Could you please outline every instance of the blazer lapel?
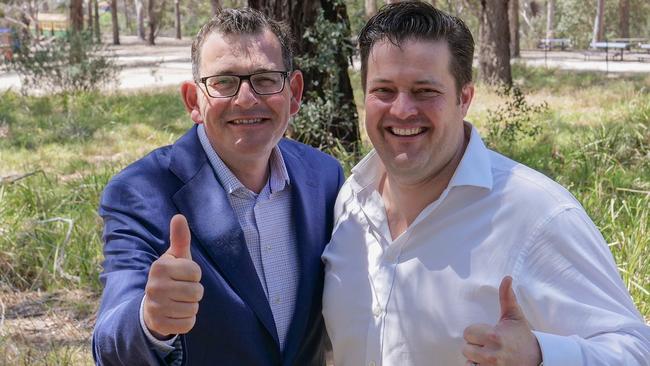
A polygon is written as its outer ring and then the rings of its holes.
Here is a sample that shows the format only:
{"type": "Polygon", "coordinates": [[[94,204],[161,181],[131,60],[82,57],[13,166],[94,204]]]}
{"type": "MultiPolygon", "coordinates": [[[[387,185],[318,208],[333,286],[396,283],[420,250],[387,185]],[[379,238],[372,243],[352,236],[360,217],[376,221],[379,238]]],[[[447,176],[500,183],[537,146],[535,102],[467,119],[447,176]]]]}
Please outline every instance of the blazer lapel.
{"type": "Polygon", "coordinates": [[[169,168],[186,184],[171,197],[181,213],[186,216],[193,236],[192,241],[199,244],[207,254],[219,272],[235,291],[250,307],[279,346],[278,336],[271,310],[248,251],[242,230],[228,199],[227,194],[219,183],[196,134],[196,128],[193,128],[174,145],[169,168]]]}
{"type": "Polygon", "coordinates": [[[293,218],[295,222],[298,255],[300,272],[296,306],[285,344],[283,364],[292,364],[304,337],[314,302],[321,302],[314,297],[321,296],[321,287],[322,267],[320,258],[324,244],[321,238],[321,234],[326,221],[321,208],[325,203],[321,201],[317,193],[319,182],[313,178],[318,176],[317,172],[303,163],[301,157],[282,150],[291,183],[293,211],[293,218]]]}

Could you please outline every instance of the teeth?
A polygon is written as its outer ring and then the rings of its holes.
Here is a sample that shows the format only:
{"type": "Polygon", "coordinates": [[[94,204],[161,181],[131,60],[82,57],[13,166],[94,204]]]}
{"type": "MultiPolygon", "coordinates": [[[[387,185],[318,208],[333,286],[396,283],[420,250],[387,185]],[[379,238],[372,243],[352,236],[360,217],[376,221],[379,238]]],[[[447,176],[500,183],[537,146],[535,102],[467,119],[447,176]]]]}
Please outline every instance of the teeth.
{"type": "Polygon", "coordinates": [[[238,120],[233,120],[232,123],[235,124],[252,124],[259,123],[263,120],[261,119],[242,119],[238,120]]]}
{"type": "Polygon", "coordinates": [[[403,136],[409,136],[418,134],[425,130],[421,127],[415,128],[401,128],[391,127],[391,132],[396,135],[403,136]]]}

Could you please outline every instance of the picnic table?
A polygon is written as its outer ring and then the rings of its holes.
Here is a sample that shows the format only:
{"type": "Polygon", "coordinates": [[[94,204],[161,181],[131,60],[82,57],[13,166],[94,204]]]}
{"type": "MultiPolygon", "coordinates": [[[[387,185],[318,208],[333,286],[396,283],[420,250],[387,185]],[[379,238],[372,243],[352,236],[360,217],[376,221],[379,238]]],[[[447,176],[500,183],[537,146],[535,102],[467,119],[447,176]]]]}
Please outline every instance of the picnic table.
{"type": "Polygon", "coordinates": [[[571,39],[567,38],[545,38],[540,40],[538,44],[538,48],[544,49],[546,50],[550,50],[555,47],[564,50],[571,47],[571,39]]]}
{"type": "MultiPolygon", "coordinates": [[[[612,55],[613,58],[620,57],[620,61],[623,61],[623,55],[625,50],[630,50],[630,43],[624,42],[593,42],[589,45],[592,49],[601,51],[604,50],[606,59],[609,59],[609,50],[614,50],[614,53],[612,55]]],[[[585,54],[585,58],[589,55],[585,54]]]]}

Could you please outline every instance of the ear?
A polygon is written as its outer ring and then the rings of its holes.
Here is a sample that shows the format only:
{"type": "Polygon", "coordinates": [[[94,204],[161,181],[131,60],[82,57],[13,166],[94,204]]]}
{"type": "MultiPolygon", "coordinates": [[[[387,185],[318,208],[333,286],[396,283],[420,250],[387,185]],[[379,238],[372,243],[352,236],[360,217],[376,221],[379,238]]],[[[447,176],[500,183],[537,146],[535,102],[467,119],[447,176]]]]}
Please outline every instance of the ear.
{"type": "Polygon", "coordinates": [[[466,115],[468,110],[471,103],[473,99],[474,93],[475,91],[473,83],[468,83],[462,87],[460,95],[460,105],[462,113],[463,119],[466,115]]]}
{"type": "Polygon", "coordinates": [[[203,123],[203,119],[201,115],[200,110],[198,99],[198,85],[192,81],[184,81],[181,85],[181,95],[186,111],[190,113],[191,119],[197,124],[203,123]]]}
{"type": "Polygon", "coordinates": [[[297,70],[292,72],[290,76],[289,85],[291,93],[290,110],[290,115],[293,116],[299,111],[304,87],[304,83],[303,76],[300,70],[297,70]]]}

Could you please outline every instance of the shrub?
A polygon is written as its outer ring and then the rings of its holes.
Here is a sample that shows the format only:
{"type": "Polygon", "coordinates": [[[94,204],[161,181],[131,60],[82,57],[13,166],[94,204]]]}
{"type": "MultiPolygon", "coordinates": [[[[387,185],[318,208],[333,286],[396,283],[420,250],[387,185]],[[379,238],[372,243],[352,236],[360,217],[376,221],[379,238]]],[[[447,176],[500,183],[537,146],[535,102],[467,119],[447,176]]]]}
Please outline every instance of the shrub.
{"type": "Polygon", "coordinates": [[[51,92],[71,92],[97,90],[116,80],[117,73],[119,69],[113,60],[109,51],[101,44],[93,43],[91,33],[71,33],[61,37],[54,37],[39,39],[28,36],[21,36],[19,44],[12,60],[7,62],[7,67],[18,74],[21,80],[21,90],[23,94],[36,90],[51,92]]]}

